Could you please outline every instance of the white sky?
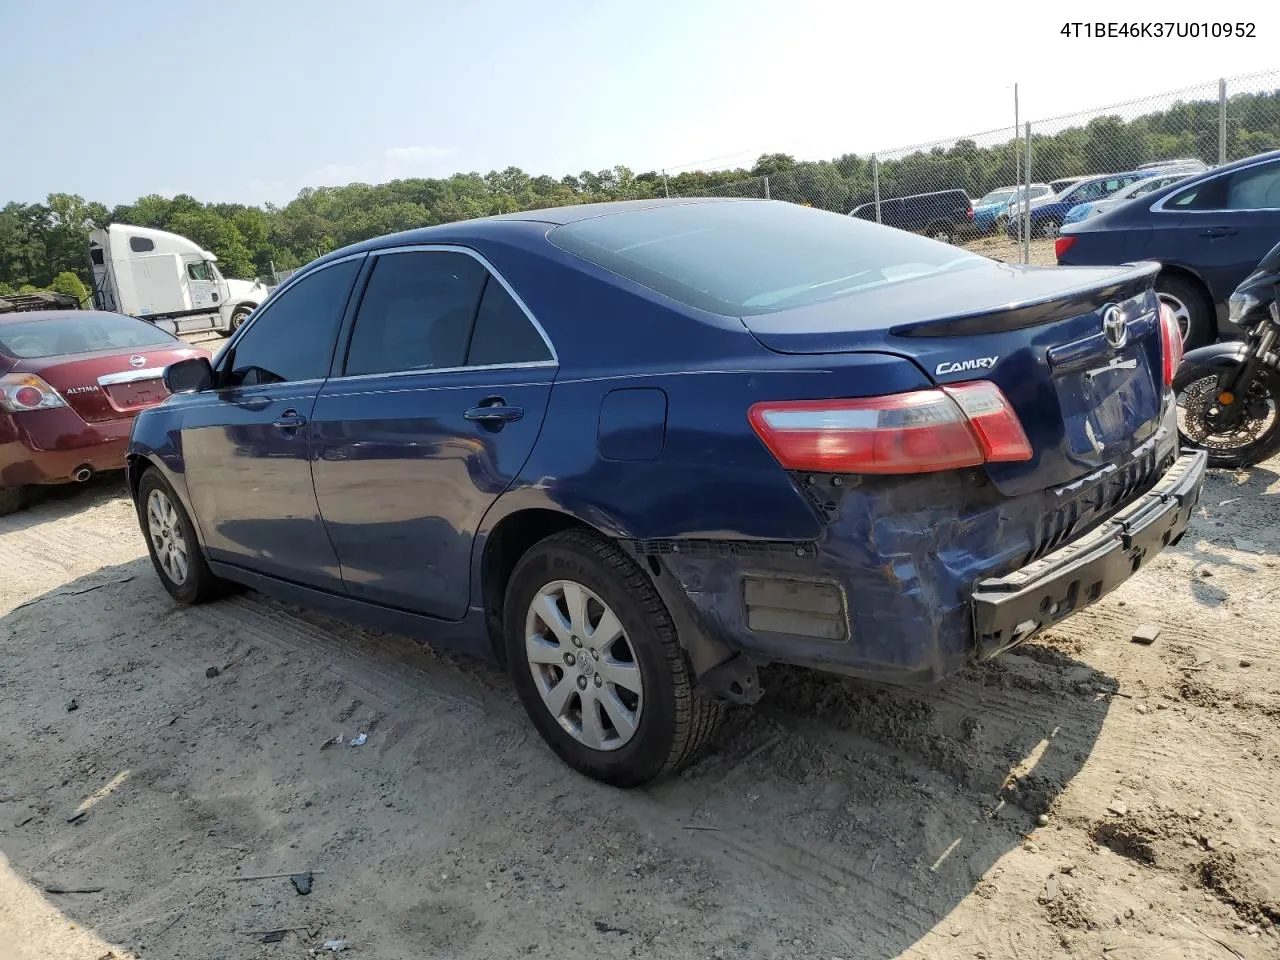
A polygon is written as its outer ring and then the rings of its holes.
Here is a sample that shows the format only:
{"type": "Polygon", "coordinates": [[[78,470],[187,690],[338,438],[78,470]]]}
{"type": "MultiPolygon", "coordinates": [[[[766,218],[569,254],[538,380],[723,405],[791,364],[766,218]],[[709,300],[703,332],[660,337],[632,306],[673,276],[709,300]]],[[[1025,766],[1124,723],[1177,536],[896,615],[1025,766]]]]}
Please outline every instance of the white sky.
{"type": "Polygon", "coordinates": [[[636,171],[748,165],[762,152],[782,151],[810,160],[886,149],[1013,125],[1013,82],[1019,83],[1023,119],[1046,118],[1255,71],[1274,70],[1271,86],[1280,88],[1280,4],[1203,2],[1034,4],[1013,2],[856,4],[819,0],[649,0],[640,4],[618,0],[364,0],[232,0],[199,9],[161,0],[85,5],[66,0],[0,3],[0,33],[9,44],[0,66],[6,129],[22,131],[22,147],[0,149],[0,200],[36,200],[57,189],[114,204],[151,192],[188,192],[203,200],[287,201],[303,186],[516,167],[557,176],[623,164],[636,171]],[[1063,24],[1123,17],[1132,22],[1204,22],[1206,17],[1256,24],[1254,39],[1069,39],[1059,34],[1063,24]],[[69,23],[94,42],[52,55],[42,38],[66,36],[69,23]]]}

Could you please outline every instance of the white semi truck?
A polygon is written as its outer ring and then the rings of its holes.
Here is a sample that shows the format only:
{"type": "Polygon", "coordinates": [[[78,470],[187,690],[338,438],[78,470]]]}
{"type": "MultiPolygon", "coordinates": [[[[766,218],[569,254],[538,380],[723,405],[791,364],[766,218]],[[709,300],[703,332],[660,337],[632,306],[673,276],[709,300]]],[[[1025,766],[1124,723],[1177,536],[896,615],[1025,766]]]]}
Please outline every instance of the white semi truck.
{"type": "Polygon", "coordinates": [[[90,252],[94,304],[98,309],[128,314],[154,323],[175,334],[211,329],[227,335],[234,331],[267,296],[269,289],[259,282],[224,278],[218,269],[216,256],[185,237],[155,229],[118,224],[90,232],[90,252]]]}

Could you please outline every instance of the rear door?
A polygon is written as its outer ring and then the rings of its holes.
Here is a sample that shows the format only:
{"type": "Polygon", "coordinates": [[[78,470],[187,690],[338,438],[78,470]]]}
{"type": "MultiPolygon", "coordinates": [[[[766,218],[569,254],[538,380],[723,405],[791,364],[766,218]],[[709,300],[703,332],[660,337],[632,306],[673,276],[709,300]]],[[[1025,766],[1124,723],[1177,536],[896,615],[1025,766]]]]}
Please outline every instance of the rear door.
{"type": "Polygon", "coordinates": [[[337,558],[321,523],[311,478],[310,420],[317,396],[330,368],[339,329],[363,256],[337,261],[312,271],[274,297],[229,344],[219,360],[219,389],[173,398],[181,412],[184,471],[191,502],[211,559],[298,583],[341,591],[337,558]]]}
{"type": "Polygon", "coordinates": [[[1272,160],[1202,181],[1168,197],[1157,212],[1157,226],[1166,231],[1169,239],[1160,241],[1160,252],[1169,251],[1171,260],[1183,263],[1195,270],[1206,282],[1216,303],[1223,303],[1280,237],[1280,160],[1272,160]]]}
{"type": "Polygon", "coordinates": [[[513,291],[475,254],[458,248],[431,247],[389,251],[377,257],[353,324],[342,373],[324,385],[312,416],[313,475],[320,512],[339,559],[346,590],[353,596],[450,620],[462,619],[470,603],[471,547],[482,517],[522,468],[538,436],[557,367],[550,345],[513,291]]]}

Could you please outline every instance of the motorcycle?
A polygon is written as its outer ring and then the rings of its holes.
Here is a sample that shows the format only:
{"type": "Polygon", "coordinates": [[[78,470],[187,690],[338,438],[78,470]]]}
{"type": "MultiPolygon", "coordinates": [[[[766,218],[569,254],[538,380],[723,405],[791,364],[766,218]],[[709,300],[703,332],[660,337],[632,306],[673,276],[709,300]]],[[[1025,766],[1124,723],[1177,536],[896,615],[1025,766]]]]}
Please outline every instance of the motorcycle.
{"type": "Polygon", "coordinates": [[[1229,299],[1229,319],[1244,333],[1244,340],[1216,343],[1187,352],[1176,370],[1173,386],[1177,404],[1178,426],[1183,446],[1207,450],[1210,467],[1233,468],[1252,466],[1280,451],[1280,244],[1276,245],[1241,283],[1229,299]]]}

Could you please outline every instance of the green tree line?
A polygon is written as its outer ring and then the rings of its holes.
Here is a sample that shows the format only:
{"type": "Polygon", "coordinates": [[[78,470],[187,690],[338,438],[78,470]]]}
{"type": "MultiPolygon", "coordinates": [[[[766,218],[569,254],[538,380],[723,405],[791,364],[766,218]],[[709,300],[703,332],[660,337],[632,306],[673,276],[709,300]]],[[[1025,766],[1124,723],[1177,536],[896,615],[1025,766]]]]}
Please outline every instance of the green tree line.
{"type": "MultiPolygon", "coordinates": [[[[184,193],[171,198],[152,194],[113,209],[73,194],[51,193],[43,204],[10,202],[0,209],[0,294],[48,288],[85,297],[88,283],[87,234],[93,228],[115,222],[158,228],[184,235],[217,255],[225,276],[252,277],[292,269],[341,246],[386,233],[476,217],[577,203],[703,194],[763,196],[763,177],[769,177],[769,197],[842,212],[874,198],[871,159],[850,153],[829,161],[799,163],[788,154],[765,154],[750,168],[682,172],[668,177],[658,170],[637,174],[624,166],[560,177],[532,175],[514,167],[488,173],[459,173],[447,178],[409,178],[386,183],[306,188],[284,207],[202,202],[184,193]]],[[[1196,155],[1210,164],[1218,158],[1218,105],[1213,101],[1177,102],[1165,110],[1132,119],[1102,115],[1083,125],[1032,137],[1033,176],[1036,181],[1130,169],[1146,161],[1196,155]]],[[[878,173],[881,198],[959,187],[975,197],[1017,180],[1013,140],[988,146],[961,139],[950,146],[923,149],[880,160],[878,173]]],[[[1228,157],[1244,157],[1280,146],[1280,92],[1233,96],[1229,102],[1228,157]]]]}

